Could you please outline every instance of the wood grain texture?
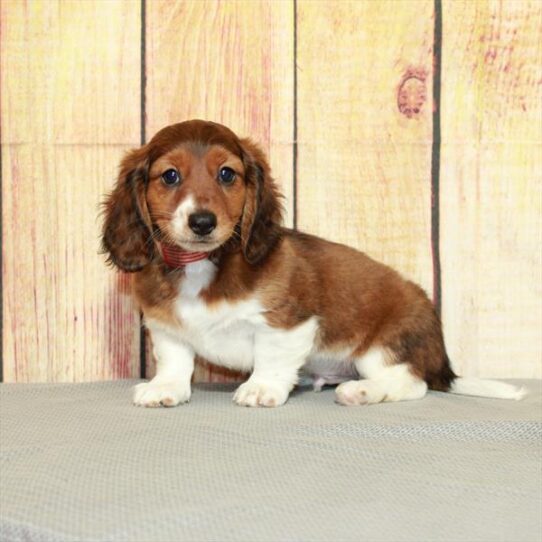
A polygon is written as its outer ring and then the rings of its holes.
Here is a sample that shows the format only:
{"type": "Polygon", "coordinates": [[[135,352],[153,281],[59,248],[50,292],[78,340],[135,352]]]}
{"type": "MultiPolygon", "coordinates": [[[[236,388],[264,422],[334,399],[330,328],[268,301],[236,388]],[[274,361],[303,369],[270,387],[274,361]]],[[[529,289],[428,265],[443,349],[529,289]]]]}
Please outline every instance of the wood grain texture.
{"type": "Polygon", "coordinates": [[[405,2],[364,0],[345,2],[299,0],[298,5],[297,41],[298,91],[298,224],[300,229],[353,246],[390,265],[419,283],[430,293],[432,289],[431,220],[431,186],[433,1],[409,1],[405,2]]]}
{"type": "MultiPolygon", "coordinates": [[[[163,0],[148,2],[146,20],[147,53],[146,58],[147,72],[146,101],[148,138],[165,125],[193,118],[201,118],[225,124],[241,136],[249,136],[259,143],[268,154],[273,172],[286,197],[287,223],[292,223],[293,137],[293,70],[294,66],[293,49],[293,2],[226,1],[172,2],[163,0]]],[[[236,380],[240,377],[199,363],[195,375],[195,380],[236,380]]],[[[154,364],[149,355],[148,375],[154,374],[154,364]]]]}
{"type": "Polygon", "coordinates": [[[542,205],[542,51],[540,33],[542,21],[542,4],[536,1],[490,2],[454,1],[443,3],[442,138],[441,169],[441,244],[443,291],[443,318],[451,357],[455,369],[462,374],[498,377],[542,377],[542,267],[541,263],[542,205]]]}
{"type": "Polygon", "coordinates": [[[1,58],[3,283],[3,344],[5,381],[83,381],[137,376],[139,355],[139,317],[128,294],[125,277],[108,270],[99,251],[100,224],[97,218],[101,195],[112,186],[120,157],[128,147],[137,145],[139,137],[140,27],[139,2],[40,1],[28,2],[7,0],[1,3],[1,58]]]}
{"type": "MultiPolygon", "coordinates": [[[[297,222],[300,229],[360,248],[432,290],[431,207],[433,0],[298,1],[296,18],[293,1],[187,1],[151,0],[146,2],[146,139],[165,125],[193,117],[219,121],[262,144],[286,196],[287,224],[293,224],[293,159],[294,115],[297,120],[297,222]],[[294,31],[297,26],[297,115],[294,100],[294,31]]],[[[114,182],[121,154],[140,144],[140,66],[142,13],[140,0],[3,0],[0,4],[0,99],[2,162],[3,292],[3,354],[5,381],[86,381],[139,376],[139,317],[130,296],[127,277],[107,269],[99,253],[98,203],[114,182]]],[[[542,8],[537,0],[443,0],[440,204],[443,320],[453,366],[459,374],[497,377],[542,377],[542,311],[542,8]]],[[[239,376],[200,362],[195,377],[201,381],[238,380],[239,376]]],[[[155,371],[149,354],[148,377],[155,371]]]]}

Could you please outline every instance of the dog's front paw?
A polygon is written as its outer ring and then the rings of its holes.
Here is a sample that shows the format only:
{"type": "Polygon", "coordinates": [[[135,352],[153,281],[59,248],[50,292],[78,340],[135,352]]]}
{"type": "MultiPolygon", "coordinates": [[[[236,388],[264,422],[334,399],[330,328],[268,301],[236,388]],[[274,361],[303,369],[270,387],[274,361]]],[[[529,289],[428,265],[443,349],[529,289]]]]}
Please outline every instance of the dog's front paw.
{"type": "Polygon", "coordinates": [[[183,384],[176,381],[166,382],[161,382],[149,381],[151,382],[140,383],[134,387],[133,403],[137,406],[152,407],[172,407],[189,401],[191,393],[190,385],[183,384]]]}
{"type": "Polygon", "coordinates": [[[258,382],[249,380],[238,387],[232,400],[240,406],[257,406],[272,407],[279,406],[285,403],[288,398],[289,391],[279,384],[272,382],[258,382]]]}

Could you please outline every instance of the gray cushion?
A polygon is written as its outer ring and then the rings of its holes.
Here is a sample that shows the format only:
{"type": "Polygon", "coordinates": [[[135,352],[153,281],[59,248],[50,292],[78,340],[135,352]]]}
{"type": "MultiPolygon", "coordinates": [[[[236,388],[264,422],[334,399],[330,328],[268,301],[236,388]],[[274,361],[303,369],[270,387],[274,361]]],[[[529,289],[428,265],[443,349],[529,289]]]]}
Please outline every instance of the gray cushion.
{"type": "Polygon", "coordinates": [[[541,382],[525,382],[532,393],[523,401],[491,400],[431,392],[424,400],[359,407],[342,407],[335,404],[331,388],[317,394],[308,389],[295,392],[286,405],[276,409],[237,408],[231,401],[232,385],[197,385],[190,405],[169,409],[133,408],[130,389],[137,381],[120,381],[88,384],[4,384],[0,386],[0,476],[0,540],[5,541],[311,541],[540,541],[542,537],[542,422],[541,382]]]}

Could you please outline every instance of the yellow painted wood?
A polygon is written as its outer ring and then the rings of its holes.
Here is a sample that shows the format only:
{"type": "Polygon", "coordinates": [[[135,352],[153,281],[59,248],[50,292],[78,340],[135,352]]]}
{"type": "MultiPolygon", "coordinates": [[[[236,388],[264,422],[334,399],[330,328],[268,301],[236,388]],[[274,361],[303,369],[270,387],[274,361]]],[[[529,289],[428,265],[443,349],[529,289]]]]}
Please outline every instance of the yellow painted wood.
{"type": "MultiPolygon", "coordinates": [[[[2,158],[3,301],[4,376],[6,381],[83,381],[139,375],[139,319],[130,296],[126,277],[108,270],[99,251],[98,201],[114,182],[119,160],[125,150],[139,145],[141,1],[61,0],[4,0],[0,4],[0,98],[2,158]]],[[[443,6],[441,201],[441,251],[444,325],[454,368],[462,374],[501,377],[542,377],[542,310],[542,87],[541,6],[536,0],[493,1],[445,0],[443,6]]],[[[300,229],[361,248],[432,290],[431,225],[431,149],[433,0],[297,1],[297,127],[298,131],[297,206],[300,229]]],[[[286,195],[287,223],[293,223],[294,37],[294,2],[225,1],[176,2],[152,0],[146,3],[146,138],[167,124],[197,117],[218,121],[262,143],[286,195]]],[[[224,380],[240,378],[199,364],[196,380],[224,380]]]]}
{"type": "MultiPolygon", "coordinates": [[[[241,136],[249,136],[260,143],[269,156],[271,167],[286,196],[287,223],[292,223],[293,137],[293,69],[294,9],[292,1],[271,2],[243,1],[224,1],[172,2],[167,0],[155,1],[147,3],[147,18],[146,37],[148,45],[146,59],[147,73],[146,102],[148,139],[163,126],[193,118],[201,118],[225,124],[241,136]]],[[[196,369],[195,380],[223,380],[231,377],[201,365],[196,369]]],[[[152,375],[154,371],[152,360],[147,372],[152,375]]]]}
{"type": "Polygon", "coordinates": [[[300,229],[353,246],[394,267],[432,292],[431,218],[431,181],[433,1],[381,1],[363,0],[336,2],[299,0],[297,31],[298,101],[298,224],[300,229]],[[418,111],[409,116],[399,110],[398,95],[403,82],[406,86],[405,102],[417,104],[418,111]],[[421,105],[408,94],[415,88],[422,90],[421,105]]]}
{"type": "Polygon", "coordinates": [[[99,252],[100,222],[97,218],[101,196],[114,183],[119,159],[127,148],[137,145],[139,137],[140,33],[140,2],[40,1],[25,2],[8,0],[1,3],[1,105],[3,268],[3,332],[4,376],[6,381],[81,381],[137,376],[139,359],[139,319],[127,290],[126,278],[107,269],[99,252]]]}
{"type": "Polygon", "coordinates": [[[453,366],[462,374],[499,377],[542,377],[542,371],[542,217],[542,50],[541,43],[542,5],[539,1],[478,2],[453,0],[443,2],[442,139],[441,166],[441,244],[443,295],[443,319],[453,366]]]}

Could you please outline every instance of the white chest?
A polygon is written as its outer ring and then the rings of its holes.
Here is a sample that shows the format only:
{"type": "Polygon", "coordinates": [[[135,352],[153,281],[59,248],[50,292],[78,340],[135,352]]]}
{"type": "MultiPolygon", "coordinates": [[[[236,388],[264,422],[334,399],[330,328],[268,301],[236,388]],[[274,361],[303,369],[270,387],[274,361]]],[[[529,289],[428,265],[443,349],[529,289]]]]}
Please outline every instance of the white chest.
{"type": "Polygon", "coordinates": [[[199,292],[211,283],[216,273],[216,267],[210,262],[205,260],[187,265],[184,278],[180,285],[179,295],[175,303],[175,311],[181,323],[180,338],[191,346],[198,354],[215,363],[239,370],[251,370],[254,362],[254,333],[267,325],[262,314],[264,310],[260,302],[254,298],[232,303],[224,301],[209,305],[199,297],[199,292]]]}
{"type": "Polygon", "coordinates": [[[208,304],[199,295],[202,289],[206,288],[216,276],[217,268],[210,262],[206,260],[187,265],[185,275],[179,286],[179,293],[174,303],[174,310],[181,326],[173,328],[156,321],[145,321],[154,339],[165,334],[165,342],[182,343],[188,346],[197,354],[216,364],[242,371],[249,372],[254,368],[256,357],[260,367],[267,366],[276,372],[284,365],[294,367],[292,375],[309,358],[316,353],[314,341],[318,330],[317,318],[313,317],[293,328],[285,329],[269,326],[264,316],[265,309],[260,301],[255,297],[233,302],[224,301],[208,304]]]}

